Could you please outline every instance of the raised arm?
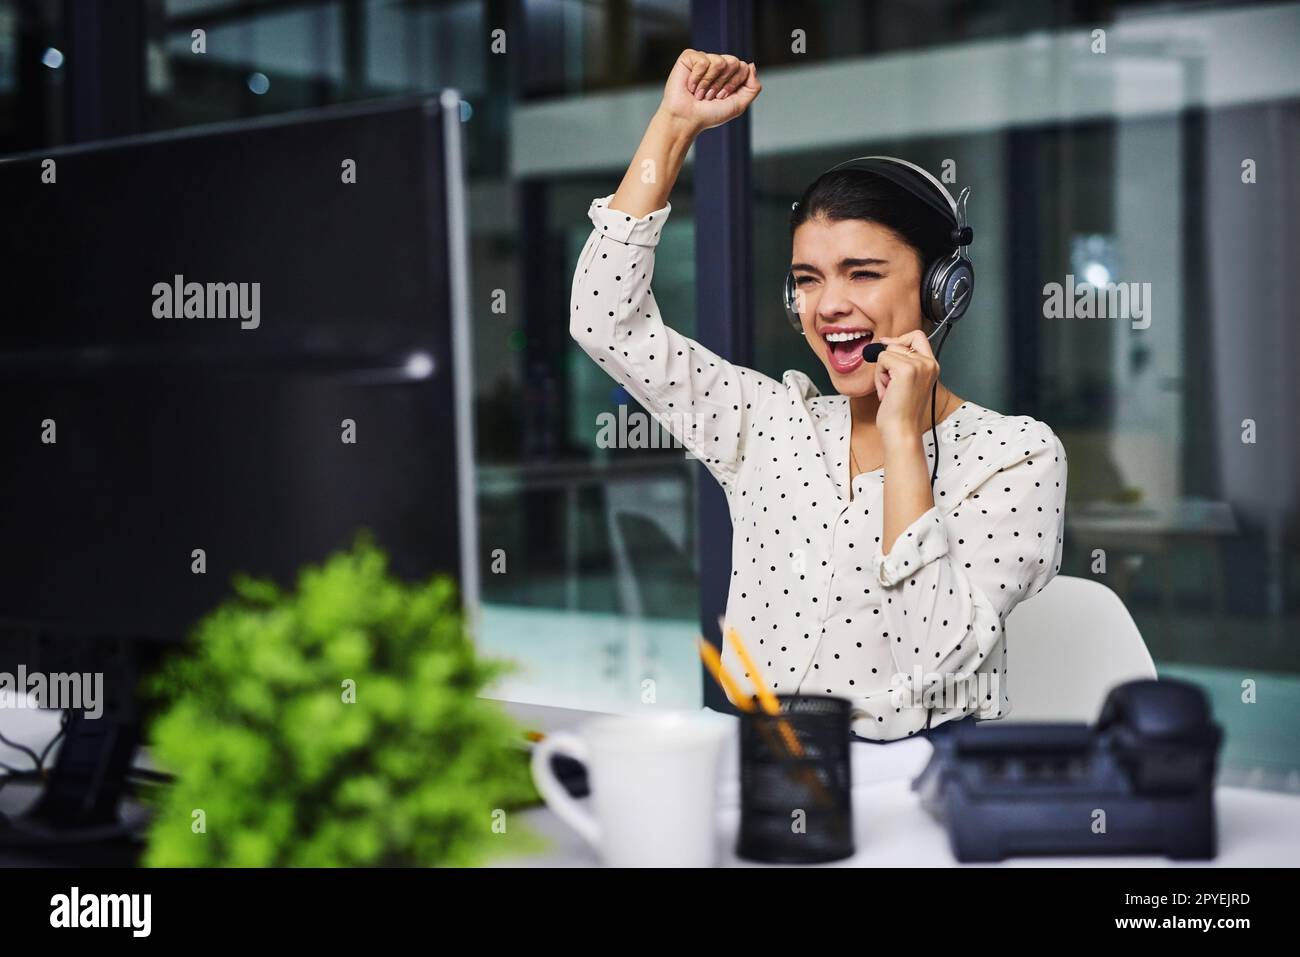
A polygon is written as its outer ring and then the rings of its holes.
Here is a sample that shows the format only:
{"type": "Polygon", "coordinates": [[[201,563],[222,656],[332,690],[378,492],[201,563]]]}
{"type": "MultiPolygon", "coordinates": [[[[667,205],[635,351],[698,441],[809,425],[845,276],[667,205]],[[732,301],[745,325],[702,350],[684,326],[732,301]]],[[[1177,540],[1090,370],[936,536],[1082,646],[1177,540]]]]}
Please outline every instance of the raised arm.
{"type": "Polygon", "coordinates": [[[728,361],[664,324],[651,291],[655,248],[672,207],[667,200],[689,147],[699,133],[741,114],[760,90],[754,68],[733,58],[686,50],[673,67],[662,102],[651,121],[617,193],[593,200],[588,213],[594,227],[575,268],[569,324],[572,336],[593,359],[706,466],[728,492],[744,458],[745,441],[758,406],[781,387],[774,380],[728,361]]]}

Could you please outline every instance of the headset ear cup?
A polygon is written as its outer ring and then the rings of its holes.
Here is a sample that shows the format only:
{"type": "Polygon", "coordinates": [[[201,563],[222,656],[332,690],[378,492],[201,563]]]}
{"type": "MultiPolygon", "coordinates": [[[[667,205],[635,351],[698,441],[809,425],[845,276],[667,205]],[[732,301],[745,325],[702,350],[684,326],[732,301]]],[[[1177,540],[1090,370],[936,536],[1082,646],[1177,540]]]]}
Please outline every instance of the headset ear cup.
{"type": "Polygon", "coordinates": [[[798,309],[798,292],[792,272],[788,270],[783,285],[783,303],[785,314],[793,329],[801,334],[804,334],[802,319],[798,309]]]}
{"type": "Polygon", "coordinates": [[[939,325],[952,309],[954,302],[960,297],[961,301],[949,320],[954,324],[966,313],[973,295],[974,283],[973,263],[964,256],[958,255],[937,260],[930,265],[922,283],[922,314],[934,325],[939,325]]]}
{"type": "Polygon", "coordinates": [[[973,298],[974,286],[974,271],[972,262],[964,256],[959,256],[945,278],[943,292],[945,307],[945,314],[957,304],[951,320],[954,324],[965,315],[973,298]]]}

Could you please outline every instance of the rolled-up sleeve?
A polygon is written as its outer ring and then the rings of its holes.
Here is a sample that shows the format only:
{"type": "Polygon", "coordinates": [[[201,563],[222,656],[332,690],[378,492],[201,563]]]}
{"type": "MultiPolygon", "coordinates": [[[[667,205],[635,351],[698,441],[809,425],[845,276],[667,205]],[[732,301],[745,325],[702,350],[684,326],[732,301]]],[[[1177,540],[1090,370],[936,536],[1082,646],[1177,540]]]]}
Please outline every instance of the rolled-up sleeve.
{"type": "Polygon", "coordinates": [[[937,507],[932,507],[915,521],[901,534],[888,555],[882,554],[878,549],[874,559],[874,572],[880,585],[887,588],[898,585],[903,579],[918,572],[938,559],[944,558],[948,553],[948,535],[941,513],[937,507]]]}
{"type": "Polygon", "coordinates": [[[593,200],[588,211],[594,228],[579,257],[572,284],[570,330],[573,339],[693,455],[697,456],[729,492],[744,457],[744,442],[758,404],[778,392],[779,383],[750,369],[735,365],[664,324],[651,290],[656,248],[672,204],[637,218],[609,206],[613,194],[593,200]]]}
{"type": "MultiPolygon", "coordinates": [[[[1005,654],[1004,621],[1015,604],[1041,590],[1059,570],[1062,551],[1067,457],[1056,435],[1043,422],[1032,422],[1000,441],[1001,464],[964,490],[964,496],[950,511],[935,506],[916,519],[898,538],[887,556],[877,547],[872,570],[882,590],[882,624],[897,671],[895,685],[901,692],[924,693],[943,681],[964,681],[1000,651],[1005,654]],[[916,688],[916,676],[921,674],[925,688],[916,688]]],[[[986,718],[1001,715],[1000,703],[990,699],[977,704],[986,718]]]]}

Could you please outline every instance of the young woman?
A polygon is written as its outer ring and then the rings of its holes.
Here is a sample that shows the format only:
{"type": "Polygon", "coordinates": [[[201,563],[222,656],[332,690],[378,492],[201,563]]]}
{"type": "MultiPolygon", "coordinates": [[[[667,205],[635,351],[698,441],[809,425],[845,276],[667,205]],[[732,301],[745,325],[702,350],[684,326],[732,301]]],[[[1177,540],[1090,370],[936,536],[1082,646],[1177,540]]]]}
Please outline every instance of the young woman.
{"type": "MultiPolygon", "coordinates": [[[[787,370],[780,382],[729,362],[664,324],[651,291],[655,247],[671,209],[668,198],[694,138],[744,112],[762,90],[754,65],[729,56],[685,50],[669,75],[663,98],[616,193],[590,203],[593,231],[580,256],[572,285],[571,334],[587,353],[698,456],[727,493],[733,526],[732,569],[725,624],[739,632],[773,691],[842,695],[854,701],[853,734],[876,742],[903,738],[965,717],[996,718],[1010,713],[1004,621],[1014,604],[1040,591],[1059,569],[1067,456],[1050,427],[1029,417],[1002,415],[956,395],[938,380],[939,368],[924,330],[920,288],[926,264],[953,251],[952,224],[913,193],[880,175],[852,169],[827,172],[807,188],[792,215],[792,266],[804,343],[823,361],[837,395],[823,397],[804,374],[787,370]],[[932,488],[932,414],[940,435],[937,479],[932,488]],[[868,341],[887,346],[875,364],[861,360],[868,341]]],[[[727,643],[722,660],[732,675],[747,674],[727,643]]]]}

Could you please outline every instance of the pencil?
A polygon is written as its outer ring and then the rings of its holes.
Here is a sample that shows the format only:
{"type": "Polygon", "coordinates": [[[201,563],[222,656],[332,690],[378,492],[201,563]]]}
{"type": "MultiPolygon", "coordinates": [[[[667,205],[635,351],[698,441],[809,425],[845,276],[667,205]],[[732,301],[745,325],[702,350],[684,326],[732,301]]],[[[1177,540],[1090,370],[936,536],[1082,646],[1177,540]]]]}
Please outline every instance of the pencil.
{"type": "Polygon", "coordinates": [[[754,706],[740,690],[734,679],[722,664],[718,650],[709,642],[702,637],[698,637],[699,652],[709,672],[734,704],[745,711],[752,711],[754,706]]]}
{"type": "MultiPolygon", "coordinates": [[[[780,705],[774,694],[768,689],[757,667],[734,628],[729,628],[726,633],[743,665],[748,671],[762,707],[766,714],[774,716],[780,714],[780,705]]],[[[797,757],[802,756],[803,750],[795,734],[787,722],[783,718],[778,724],[778,729],[792,754],[797,757]]]]}

